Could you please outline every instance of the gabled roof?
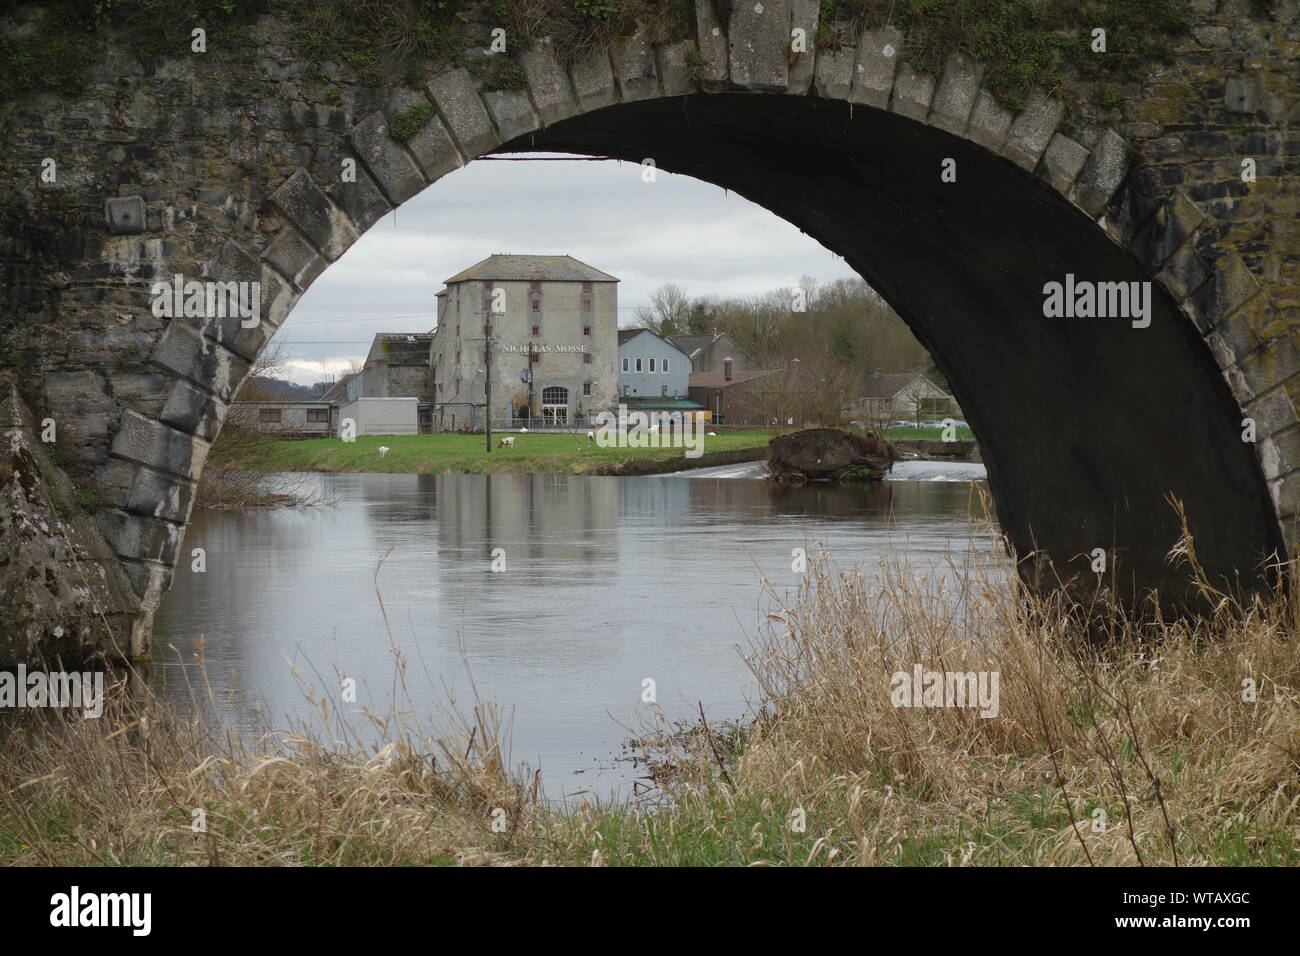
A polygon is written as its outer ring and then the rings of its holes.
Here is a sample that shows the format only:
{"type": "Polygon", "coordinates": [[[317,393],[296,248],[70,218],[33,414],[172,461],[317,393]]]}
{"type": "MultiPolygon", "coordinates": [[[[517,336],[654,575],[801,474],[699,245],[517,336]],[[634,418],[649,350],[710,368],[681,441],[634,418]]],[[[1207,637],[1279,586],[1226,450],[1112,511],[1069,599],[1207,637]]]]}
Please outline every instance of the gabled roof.
{"type": "Polygon", "coordinates": [[[922,375],[914,372],[884,373],[869,373],[863,377],[859,390],[860,397],[869,398],[891,398],[909,386],[919,378],[937,390],[942,391],[922,375]]]}
{"type": "Polygon", "coordinates": [[[669,340],[687,355],[693,357],[701,350],[710,344],[715,339],[715,335],[684,335],[682,336],[670,336],[669,340]]]}
{"type": "Polygon", "coordinates": [[[748,352],[723,331],[705,335],[692,335],[672,336],[668,338],[683,352],[694,359],[725,337],[730,344],[726,347],[739,355],[752,360],[748,352]]]}
{"type": "MultiPolygon", "coordinates": [[[[675,349],[681,352],[682,350],[673,342],[671,337],[660,336],[656,333],[649,329],[643,328],[627,328],[618,330],[618,344],[620,347],[629,341],[644,333],[648,334],[653,337],[675,349]]],[[[685,357],[689,358],[689,354],[685,357]]]]}
{"type": "Polygon", "coordinates": [[[357,373],[350,373],[341,377],[338,381],[331,385],[323,392],[321,397],[322,401],[334,401],[338,398],[346,397],[346,390],[349,383],[355,378],[357,373]]]}
{"type": "Polygon", "coordinates": [[[445,281],[447,285],[465,281],[584,281],[617,282],[621,280],[567,255],[555,256],[511,255],[497,254],[487,258],[445,281]]]}
{"type": "Polygon", "coordinates": [[[724,372],[695,372],[690,375],[688,381],[689,387],[723,388],[741,384],[761,376],[769,374],[775,370],[765,369],[733,371],[731,379],[727,379],[724,372]]]}

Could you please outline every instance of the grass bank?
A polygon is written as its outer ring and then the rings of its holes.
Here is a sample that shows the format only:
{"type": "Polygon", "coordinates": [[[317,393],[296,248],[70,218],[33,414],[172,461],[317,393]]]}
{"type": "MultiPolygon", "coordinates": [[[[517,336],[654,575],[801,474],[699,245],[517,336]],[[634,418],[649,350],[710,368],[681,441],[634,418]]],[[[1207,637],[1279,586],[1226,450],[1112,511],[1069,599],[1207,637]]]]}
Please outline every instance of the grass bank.
{"type": "MultiPolygon", "coordinates": [[[[943,440],[943,428],[894,428],[885,430],[885,437],[892,441],[943,440]]],[[[972,431],[965,427],[958,427],[955,432],[955,438],[959,441],[974,441],[975,437],[972,431]]]]}
{"type": "MultiPolygon", "coordinates": [[[[512,447],[495,447],[487,453],[484,436],[452,434],[359,437],[352,443],[335,438],[296,440],[267,439],[242,445],[227,452],[218,443],[208,467],[259,472],[375,472],[433,474],[450,473],[604,474],[632,459],[664,461],[682,456],[683,448],[602,448],[582,434],[515,434],[512,447]],[[378,448],[387,447],[389,452],[381,458],[378,448]]],[[[736,431],[703,438],[704,454],[765,447],[772,433],[765,431],[736,431]]]]}
{"type": "Polygon", "coordinates": [[[1242,607],[1224,598],[1206,621],[1138,624],[1111,618],[1112,644],[1102,652],[1081,642],[1069,606],[1028,598],[993,572],[964,573],[947,585],[887,564],[879,579],[817,557],[796,597],[774,609],[749,658],[766,697],[759,717],[731,732],[707,725],[646,739],[656,801],[555,807],[540,798],[538,778],[513,770],[494,707],[478,703],[464,720],[453,714],[346,715],[332,694],[312,701],[312,722],[250,741],[179,716],[163,701],[117,702],[98,720],[30,715],[0,742],[0,864],[193,864],[960,865],[1295,865],[1300,863],[1300,612],[1283,594],[1242,607]],[[966,707],[895,707],[895,676],[917,666],[928,670],[996,673],[1001,676],[994,716],[966,707]],[[366,747],[357,728],[374,724],[383,742],[366,747]]]}

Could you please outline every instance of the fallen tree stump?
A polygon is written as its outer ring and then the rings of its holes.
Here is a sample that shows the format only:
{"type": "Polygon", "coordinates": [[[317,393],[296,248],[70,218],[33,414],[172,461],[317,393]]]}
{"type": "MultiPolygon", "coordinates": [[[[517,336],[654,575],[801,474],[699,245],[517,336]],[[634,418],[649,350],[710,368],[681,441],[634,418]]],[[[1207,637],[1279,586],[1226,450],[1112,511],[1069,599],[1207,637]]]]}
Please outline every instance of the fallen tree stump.
{"type": "Polygon", "coordinates": [[[779,436],[771,440],[768,465],[771,478],[778,481],[829,481],[852,482],[880,480],[893,462],[899,457],[892,444],[872,431],[865,436],[833,428],[814,428],[779,436]]]}

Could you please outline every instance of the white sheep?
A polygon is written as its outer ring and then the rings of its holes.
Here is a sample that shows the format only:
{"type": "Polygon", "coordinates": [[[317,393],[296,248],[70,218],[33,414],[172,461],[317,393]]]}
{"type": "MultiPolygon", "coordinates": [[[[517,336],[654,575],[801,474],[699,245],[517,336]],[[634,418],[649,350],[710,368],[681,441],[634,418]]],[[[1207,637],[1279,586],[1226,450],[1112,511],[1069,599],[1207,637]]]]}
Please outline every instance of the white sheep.
{"type": "Polygon", "coordinates": [[[500,441],[500,447],[508,447],[513,446],[515,439],[512,435],[508,437],[503,437],[500,441]]]}
{"type": "Polygon", "coordinates": [[[378,449],[379,456],[382,458],[386,456],[390,450],[387,446],[380,446],[378,449]]]}

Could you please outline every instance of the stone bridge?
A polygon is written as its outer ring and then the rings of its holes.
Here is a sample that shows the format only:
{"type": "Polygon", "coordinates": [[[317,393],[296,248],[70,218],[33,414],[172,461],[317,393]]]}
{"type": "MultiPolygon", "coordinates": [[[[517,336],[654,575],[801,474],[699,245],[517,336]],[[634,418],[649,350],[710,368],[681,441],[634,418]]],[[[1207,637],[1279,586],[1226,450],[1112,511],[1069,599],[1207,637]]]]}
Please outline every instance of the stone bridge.
{"type": "MultiPolygon", "coordinates": [[[[1003,530],[1030,578],[1092,581],[1093,549],[1108,555],[1107,586],[1128,600],[1155,586],[1177,604],[1184,587],[1165,559],[1181,528],[1171,500],[1181,501],[1204,570],[1217,583],[1253,589],[1271,580],[1269,566],[1300,546],[1300,288],[1300,19],[1297,1],[1195,0],[1169,60],[1126,82],[1122,102],[1090,106],[1086,81],[1034,93],[1012,110],[987,89],[985,65],[952,51],[933,74],[910,66],[908,37],[889,25],[855,29],[846,42],[794,52],[791,36],[819,34],[816,0],[697,0],[687,36],[656,44],[648,27],[573,61],[542,38],[516,51],[520,83],[487,83],[473,65],[489,53],[489,24],[466,66],[429,70],[387,85],[359,82],[352,66],[304,58],[278,14],[251,21],[235,44],[213,31],[206,52],[140,60],[110,37],[80,93],[32,92],[0,105],[0,334],[5,442],[1,661],[98,652],[144,653],[151,617],[177,566],[200,472],[243,377],[309,285],[374,223],[440,178],[485,153],[546,149],[616,157],[724,185],[786,219],[845,259],[886,298],[935,357],[979,438],[1003,530]],[[203,315],[155,316],[150,286],[179,274],[187,280],[260,283],[260,323],[203,315]],[[1148,320],[1044,315],[1046,283],[1151,283],[1148,320]]],[[[21,6],[8,22],[13,37],[35,30],[42,11],[21,6]]]]}

